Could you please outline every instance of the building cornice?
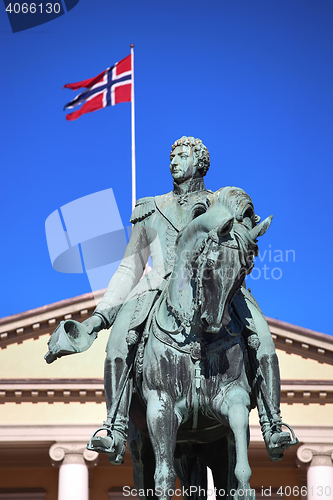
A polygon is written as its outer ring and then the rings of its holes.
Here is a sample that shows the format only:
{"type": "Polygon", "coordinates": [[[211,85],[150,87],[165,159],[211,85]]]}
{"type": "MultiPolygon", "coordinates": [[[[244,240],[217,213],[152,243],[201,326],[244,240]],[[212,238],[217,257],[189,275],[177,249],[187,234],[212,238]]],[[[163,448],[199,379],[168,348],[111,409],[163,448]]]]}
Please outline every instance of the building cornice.
{"type": "MultiPolygon", "coordinates": [[[[105,399],[103,379],[0,379],[0,404],[11,403],[21,404],[24,403],[46,403],[50,404],[59,403],[67,404],[73,402],[88,403],[92,402],[98,404],[104,403],[105,399]]],[[[281,402],[289,404],[333,404],[333,381],[329,380],[299,380],[297,381],[281,380],[281,402]]]]}
{"type": "Polygon", "coordinates": [[[32,379],[14,380],[10,379],[6,380],[0,379],[0,404],[9,403],[14,403],[18,404],[25,403],[49,403],[47,404],[61,403],[68,404],[72,402],[89,403],[91,402],[100,404],[105,402],[104,385],[102,379],[32,379]]]}

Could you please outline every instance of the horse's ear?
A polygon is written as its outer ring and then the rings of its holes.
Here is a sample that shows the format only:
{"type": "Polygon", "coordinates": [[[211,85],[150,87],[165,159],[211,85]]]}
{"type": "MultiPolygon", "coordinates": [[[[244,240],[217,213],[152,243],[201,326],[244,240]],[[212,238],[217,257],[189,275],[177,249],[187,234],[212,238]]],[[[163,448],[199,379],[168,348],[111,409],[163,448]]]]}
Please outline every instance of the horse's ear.
{"type": "Polygon", "coordinates": [[[273,215],[270,216],[266,218],[266,219],[256,226],[251,230],[251,235],[254,240],[263,235],[268,229],[271,223],[273,216],[273,215]]]}
{"type": "Polygon", "coordinates": [[[232,217],[230,218],[225,220],[219,225],[217,230],[217,234],[221,237],[225,236],[229,234],[233,226],[234,222],[234,218],[232,217]]]}

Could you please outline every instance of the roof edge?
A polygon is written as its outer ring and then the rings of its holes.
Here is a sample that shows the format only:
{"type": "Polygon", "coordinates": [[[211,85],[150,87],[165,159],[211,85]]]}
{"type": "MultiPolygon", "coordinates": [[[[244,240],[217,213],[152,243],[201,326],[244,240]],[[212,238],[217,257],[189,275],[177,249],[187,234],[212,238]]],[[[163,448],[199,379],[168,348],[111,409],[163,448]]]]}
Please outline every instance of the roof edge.
{"type": "Polygon", "coordinates": [[[302,335],[315,339],[331,342],[333,343],[333,336],[331,335],[319,332],[289,323],[281,320],[275,319],[269,317],[265,317],[270,327],[274,327],[278,328],[302,335]]]}
{"type": "Polygon", "coordinates": [[[13,322],[20,320],[28,319],[28,318],[42,314],[55,311],[59,309],[72,306],[82,302],[97,300],[104,295],[106,289],[103,289],[83,294],[71,298],[65,299],[49,304],[25,311],[24,312],[15,314],[0,318],[0,327],[5,324],[7,325],[13,322]]]}

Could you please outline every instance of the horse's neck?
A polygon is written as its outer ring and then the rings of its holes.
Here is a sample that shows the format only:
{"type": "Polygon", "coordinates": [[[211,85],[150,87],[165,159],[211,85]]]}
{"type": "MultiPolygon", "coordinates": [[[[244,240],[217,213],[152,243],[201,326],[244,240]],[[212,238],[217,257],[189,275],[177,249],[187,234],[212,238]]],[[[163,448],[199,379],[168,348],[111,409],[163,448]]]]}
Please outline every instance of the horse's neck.
{"type": "Polygon", "coordinates": [[[168,285],[167,296],[168,294],[168,301],[177,309],[190,314],[193,310],[193,298],[194,300],[193,290],[191,282],[192,274],[192,269],[187,260],[191,250],[188,245],[188,241],[185,240],[185,246],[182,239],[180,239],[177,249],[177,258],[168,285]],[[185,255],[187,259],[185,262],[185,255]]]}

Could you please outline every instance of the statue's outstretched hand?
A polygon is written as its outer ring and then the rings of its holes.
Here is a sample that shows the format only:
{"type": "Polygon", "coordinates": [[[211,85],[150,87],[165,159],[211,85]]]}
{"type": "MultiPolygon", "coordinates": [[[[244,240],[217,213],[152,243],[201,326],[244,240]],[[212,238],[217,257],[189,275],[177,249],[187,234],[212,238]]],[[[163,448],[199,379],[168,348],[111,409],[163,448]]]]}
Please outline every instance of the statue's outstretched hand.
{"type": "Polygon", "coordinates": [[[89,318],[83,321],[82,324],[85,328],[86,332],[90,335],[94,333],[98,333],[102,328],[103,330],[103,321],[100,315],[94,315],[89,318]]]}

